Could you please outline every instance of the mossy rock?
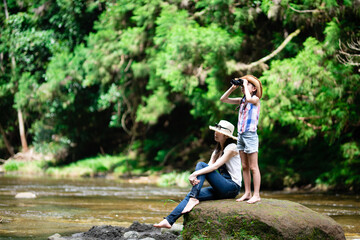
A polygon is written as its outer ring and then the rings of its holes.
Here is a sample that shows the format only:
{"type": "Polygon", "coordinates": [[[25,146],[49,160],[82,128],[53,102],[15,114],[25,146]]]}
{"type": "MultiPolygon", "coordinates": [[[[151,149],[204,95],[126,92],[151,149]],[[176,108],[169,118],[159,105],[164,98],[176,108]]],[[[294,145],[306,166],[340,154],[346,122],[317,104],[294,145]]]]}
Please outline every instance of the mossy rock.
{"type": "Polygon", "coordinates": [[[227,200],[204,201],[199,204],[189,213],[184,216],[184,229],[182,233],[184,239],[257,239],[261,240],[290,239],[327,239],[341,239],[345,240],[344,232],[340,225],[328,216],[318,213],[300,204],[289,201],[270,199],[263,199],[259,202],[254,204],[249,204],[245,202],[237,202],[232,198],[227,200]]]}

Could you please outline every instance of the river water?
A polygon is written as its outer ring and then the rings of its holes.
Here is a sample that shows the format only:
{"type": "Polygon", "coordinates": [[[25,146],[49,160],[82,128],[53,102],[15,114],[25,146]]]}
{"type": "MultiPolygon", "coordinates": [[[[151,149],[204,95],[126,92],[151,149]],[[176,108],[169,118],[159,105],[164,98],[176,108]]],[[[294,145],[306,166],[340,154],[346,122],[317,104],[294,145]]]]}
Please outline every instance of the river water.
{"type": "MultiPolygon", "coordinates": [[[[119,180],[97,179],[71,179],[35,178],[0,176],[0,217],[2,221],[0,225],[0,239],[44,239],[56,233],[66,236],[79,232],[83,232],[95,225],[110,225],[128,227],[135,221],[152,224],[161,221],[177,204],[189,189],[179,188],[165,188],[149,184],[133,184],[119,180]],[[15,195],[20,192],[34,192],[38,196],[34,199],[15,199],[15,195]]],[[[333,195],[313,193],[261,192],[262,197],[293,201],[304,205],[320,213],[328,215],[342,226],[348,240],[360,239],[360,195],[333,195]]],[[[182,223],[182,217],[177,222],[182,223]]]]}

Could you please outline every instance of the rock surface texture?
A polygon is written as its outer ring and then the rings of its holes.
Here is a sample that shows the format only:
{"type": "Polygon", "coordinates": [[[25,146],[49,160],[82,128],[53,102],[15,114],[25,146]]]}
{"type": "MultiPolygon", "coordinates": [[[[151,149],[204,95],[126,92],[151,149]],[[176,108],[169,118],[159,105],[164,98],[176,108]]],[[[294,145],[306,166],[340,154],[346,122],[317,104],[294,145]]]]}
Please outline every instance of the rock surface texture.
{"type": "Polygon", "coordinates": [[[49,237],[48,236],[48,240],[98,240],[102,239],[111,240],[159,240],[174,240],[179,238],[180,231],[179,228],[171,231],[167,230],[163,231],[154,227],[150,224],[142,224],[136,221],[128,228],[107,225],[103,226],[94,226],[86,232],[81,233],[77,233],[70,236],[62,236],[57,233],[49,237]]]}
{"type": "Polygon", "coordinates": [[[191,239],[195,238],[202,239],[280,239],[337,239],[345,240],[344,232],[340,225],[328,216],[318,213],[300,204],[289,201],[270,199],[262,199],[260,203],[250,204],[243,202],[237,202],[234,200],[227,200],[205,201],[196,206],[192,211],[184,216],[184,229],[182,233],[183,239],[191,239]]]}

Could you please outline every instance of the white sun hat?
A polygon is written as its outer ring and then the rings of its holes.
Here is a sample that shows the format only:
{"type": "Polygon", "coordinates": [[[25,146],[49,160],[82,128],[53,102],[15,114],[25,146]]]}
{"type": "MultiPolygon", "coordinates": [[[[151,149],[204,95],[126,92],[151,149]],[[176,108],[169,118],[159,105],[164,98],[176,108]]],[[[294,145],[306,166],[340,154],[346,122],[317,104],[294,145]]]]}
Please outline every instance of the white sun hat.
{"type": "Polygon", "coordinates": [[[232,135],[234,134],[233,133],[235,128],[233,124],[225,120],[222,120],[218,123],[214,125],[216,126],[209,126],[210,129],[216,131],[225,135],[235,140],[237,140],[237,137],[232,135]]]}

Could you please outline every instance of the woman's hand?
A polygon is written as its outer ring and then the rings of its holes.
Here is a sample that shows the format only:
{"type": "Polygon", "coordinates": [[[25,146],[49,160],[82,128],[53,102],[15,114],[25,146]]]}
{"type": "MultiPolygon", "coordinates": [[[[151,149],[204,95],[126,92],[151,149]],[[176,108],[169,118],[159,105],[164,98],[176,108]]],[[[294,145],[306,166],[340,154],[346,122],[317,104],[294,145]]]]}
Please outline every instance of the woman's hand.
{"type": "Polygon", "coordinates": [[[197,184],[201,181],[197,179],[196,175],[191,174],[188,179],[189,179],[190,184],[193,186],[197,185],[197,184]]]}

